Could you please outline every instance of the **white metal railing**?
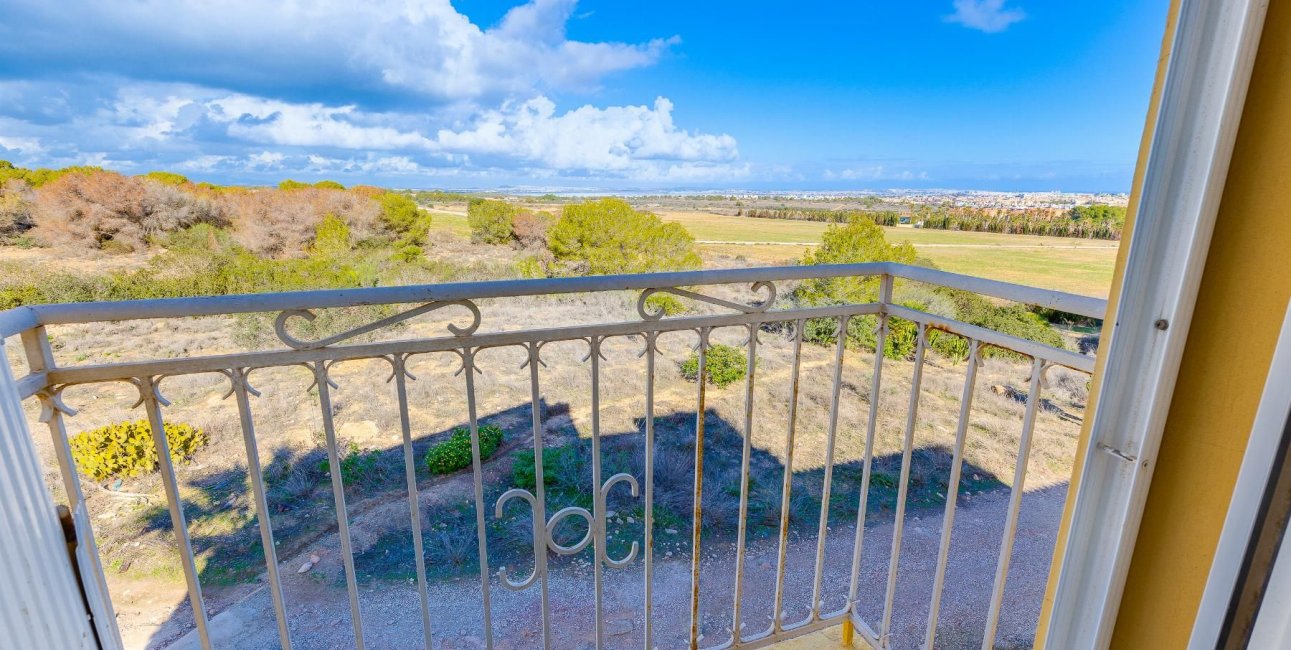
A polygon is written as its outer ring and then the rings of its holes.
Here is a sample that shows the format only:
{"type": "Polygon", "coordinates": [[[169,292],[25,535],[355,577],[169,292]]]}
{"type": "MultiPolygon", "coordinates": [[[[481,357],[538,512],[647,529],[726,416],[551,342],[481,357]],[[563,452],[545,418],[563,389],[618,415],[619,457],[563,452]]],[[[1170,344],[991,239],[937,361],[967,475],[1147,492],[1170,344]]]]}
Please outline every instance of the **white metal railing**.
{"type": "MultiPolygon", "coordinates": [[[[754,648],[848,620],[875,647],[889,647],[907,496],[928,331],[938,329],[969,340],[969,359],[962,394],[925,643],[930,648],[937,628],[969,417],[982,346],[1001,347],[1032,358],[1030,382],[1006,522],[988,610],[984,647],[993,645],[1017,525],[1042,376],[1051,365],[1092,373],[1093,358],[894,304],[892,287],[899,278],[1101,319],[1106,306],[1102,300],[892,263],[869,263],[470,283],[159,300],[26,306],[0,312],[0,337],[21,336],[29,373],[15,379],[21,399],[39,399],[52,439],[62,481],[77,527],[82,579],[103,647],[119,647],[120,639],[68,440],[65,417],[76,413],[62,402],[62,390],[74,385],[125,381],[134,385],[152,428],[160,471],[198,636],[209,647],[209,621],[163,425],[167,403],[158,386],[163,377],[215,372],[228,378],[237,407],[280,642],[285,649],[292,643],[249,398],[259,395],[247,379],[254,370],[303,364],[312,371],[320,408],[354,637],[361,649],[365,638],[331,398],[330,365],[342,360],[381,359],[391,364],[399,411],[425,647],[431,647],[432,627],[409,414],[407,361],[416,354],[447,353],[460,357],[470,435],[484,643],[493,646],[491,590],[495,584],[513,592],[539,586],[544,648],[553,643],[547,568],[548,552],[566,556],[594,547],[595,645],[604,645],[603,597],[604,571],[642,561],[644,568],[644,647],[653,648],[654,451],[656,342],[662,332],[696,332],[699,377],[704,377],[711,332],[716,328],[744,328],[748,359],[731,637],[715,648],[754,648]],[[877,317],[877,348],[882,350],[891,316],[917,324],[917,338],[882,619],[865,621],[856,605],[869,490],[860,489],[847,602],[838,611],[822,611],[821,591],[848,320],[868,314],[877,317]],[[518,488],[505,491],[494,504],[495,518],[512,498],[528,502],[533,513],[533,571],[520,580],[503,572],[491,581],[475,386],[476,356],[483,349],[518,346],[527,354],[536,481],[533,492],[518,488]],[[758,332],[772,323],[793,325],[793,353],[772,622],[768,629],[746,634],[741,623],[758,332]],[[838,320],[818,537],[809,615],[801,621],[784,621],[783,606],[796,414],[805,321],[812,319],[838,320]],[[276,313],[275,330],[285,348],[240,353],[65,366],[57,363],[46,329],[48,325],[249,313],[276,313]],[[570,506],[548,516],[544,488],[542,391],[538,371],[544,344],[580,340],[590,346],[593,492],[592,509],[570,506]],[[641,484],[631,473],[601,476],[600,388],[602,343],[617,336],[644,339],[645,465],[641,484]],[[483,298],[636,290],[639,320],[555,328],[480,332],[483,313],[476,303],[483,298]],[[869,277],[879,280],[877,302],[775,309],[779,283],[820,278],[869,277]],[[610,558],[607,547],[606,496],[620,482],[644,501],[644,533],[624,558],[610,558]],[[290,333],[294,319],[312,320],[319,309],[393,304],[417,305],[394,315],[318,340],[303,340],[290,333]],[[442,336],[354,343],[345,341],[441,308],[466,315],[442,336]],[[647,298],[662,291],[717,308],[717,313],[670,318],[651,310],[647,298]],[[588,533],[574,546],[560,545],[552,534],[561,521],[574,516],[588,521],[588,533]],[[754,299],[741,303],[702,292],[713,285],[747,285],[754,299]]],[[[700,616],[705,382],[698,381],[696,406],[689,647],[701,647],[700,616]]],[[[884,355],[875,353],[861,485],[870,486],[884,355]]]]}

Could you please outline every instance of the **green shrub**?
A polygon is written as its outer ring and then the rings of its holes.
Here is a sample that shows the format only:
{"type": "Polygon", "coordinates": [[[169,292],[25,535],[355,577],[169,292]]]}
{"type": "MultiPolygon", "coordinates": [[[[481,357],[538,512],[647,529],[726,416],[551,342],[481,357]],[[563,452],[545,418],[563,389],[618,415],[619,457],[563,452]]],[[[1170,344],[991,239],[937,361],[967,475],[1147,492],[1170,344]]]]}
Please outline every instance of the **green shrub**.
{"type": "MultiPolygon", "coordinates": [[[[83,432],[72,437],[70,442],[73,458],[82,472],[96,481],[116,477],[132,477],[151,472],[157,468],[158,456],[152,436],[152,429],[148,421],[118,423],[83,432]]],[[[177,463],[184,462],[209,441],[207,435],[201,430],[186,424],[178,423],[165,423],[164,427],[172,461],[177,463]]]]}
{"type": "MultiPolygon", "coordinates": [[[[727,386],[744,378],[747,371],[747,362],[746,355],[737,348],[727,345],[717,344],[709,347],[706,355],[705,366],[705,371],[707,382],[720,388],[727,386]]],[[[691,381],[697,381],[699,360],[698,353],[693,354],[681,364],[681,371],[684,377],[691,381]]]]}
{"type": "MultiPolygon", "coordinates": [[[[544,487],[550,488],[561,484],[561,469],[568,466],[575,466],[574,474],[576,477],[581,469],[582,458],[578,454],[578,446],[573,444],[556,447],[544,448],[543,461],[544,487]]],[[[531,448],[516,452],[513,457],[512,468],[513,484],[517,487],[533,491],[536,486],[536,471],[535,452],[531,448]]]]}
{"type": "Polygon", "coordinates": [[[327,180],[323,180],[315,183],[313,187],[321,189],[345,190],[345,186],[337,181],[327,180]]]}
{"type": "Polygon", "coordinates": [[[421,246],[415,245],[407,245],[398,249],[395,255],[397,260],[407,263],[413,263],[420,259],[424,256],[424,251],[421,246]]]}
{"type": "Polygon", "coordinates": [[[510,242],[513,234],[513,218],[518,208],[504,201],[481,199],[473,199],[468,203],[467,218],[473,242],[489,244],[501,244],[510,242]]]}
{"type": "Polygon", "coordinates": [[[632,209],[627,202],[617,199],[604,199],[563,206],[561,217],[547,233],[550,250],[558,260],[569,263],[574,272],[593,274],[630,273],[692,269],[700,267],[701,259],[696,251],[694,237],[680,224],[663,222],[657,215],[632,209]]]}
{"type": "Polygon", "coordinates": [[[540,258],[532,255],[520,258],[515,265],[516,271],[519,276],[523,278],[533,279],[546,277],[546,270],[540,258]]]}
{"type": "Polygon", "coordinates": [[[289,179],[285,179],[278,184],[278,189],[285,191],[287,191],[308,188],[310,184],[289,179]]]}
{"type": "MultiPolygon", "coordinates": [[[[871,220],[861,216],[854,216],[845,224],[831,224],[822,236],[821,245],[808,253],[803,260],[803,264],[849,264],[888,261],[909,264],[915,261],[915,250],[909,243],[889,244],[882,229],[871,220]]],[[[872,277],[814,278],[803,282],[795,291],[795,296],[799,301],[812,306],[837,303],[861,303],[876,300],[879,279],[872,277]]]]}
{"type": "Polygon", "coordinates": [[[164,171],[154,171],[143,174],[143,177],[148,178],[167,185],[176,186],[186,185],[190,182],[188,178],[180,174],[164,171]]]}
{"type": "Polygon", "coordinates": [[[349,226],[341,218],[329,212],[318,225],[311,250],[315,255],[332,256],[342,254],[351,250],[353,246],[349,226]]]}
{"type": "Polygon", "coordinates": [[[672,316],[688,312],[689,310],[685,303],[673,295],[664,293],[655,293],[646,299],[645,304],[647,311],[651,313],[661,313],[666,316],[672,316]]]}
{"type": "Polygon", "coordinates": [[[395,247],[412,245],[423,246],[426,242],[432,220],[431,216],[421,211],[416,202],[406,195],[394,192],[387,192],[378,197],[381,208],[381,219],[387,230],[395,234],[400,238],[395,247]]]}
{"type": "MultiPolygon", "coordinates": [[[[362,482],[368,482],[374,479],[379,470],[380,452],[375,450],[361,450],[355,443],[351,442],[340,460],[340,472],[343,485],[352,486],[362,482]]],[[[330,463],[329,459],[324,459],[318,464],[319,472],[330,475],[330,463]]]]}
{"type": "MultiPolygon", "coordinates": [[[[425,457],[425,463],[431,474],[449,474],[472,464],[471,438],[469,430],[464,427],[457,427],[451,433],[449,439],[435,445],[429,449],[425,457]]],[[[503,439],[503,430],[495,425],[485,424],[478,426],[480,453],[481,461],[490,458],[503,439]]]]}

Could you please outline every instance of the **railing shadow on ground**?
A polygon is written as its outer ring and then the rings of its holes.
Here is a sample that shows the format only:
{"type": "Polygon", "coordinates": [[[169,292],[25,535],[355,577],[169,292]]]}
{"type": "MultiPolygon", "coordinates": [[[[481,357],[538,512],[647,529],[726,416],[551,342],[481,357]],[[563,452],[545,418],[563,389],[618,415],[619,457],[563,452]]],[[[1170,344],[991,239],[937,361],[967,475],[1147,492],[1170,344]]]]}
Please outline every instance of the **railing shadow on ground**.
{"type": "MultiPolygon", "coordinates": [[[[204,588],[263,582],[264,554],[245,467],[194,478],[183,502],[204,588]]],[[[479,579],[472,468],[436,478],[428,474],[422,461],[428,448],[464,424],[414,439],[427,576],[432,581],[463,577],[479,579]]],[[[295,572],[285,562],[336,532],[326,455],[321,447],[298,454],[281,447],[272,451],[263,471],[281,572],[295,572]]],[[[345,485],[350,519],[383,503],[403,503],[377,531],[365,531],[375,540],[354,552],[354,565],[361,584],[369,588],[416,577],[404,468],[403,445],[367,451],[375,461],[345,485]]],[[[535,491],[532,430],[526,426],[511,426],[500,449],[484,463],[484,506],[490,569],[505,565],[512,575],[527,575],[534,563],[532,513],[522,500],[512,499],[498,519],[492,511],[497,498],[512,487],[535,491]]],[[[653,528],[657,546],[689,548],[693,518],[696,413],[674,412],[655,417],[653,528]]],[[[704,545],[733,545],[739,525],[743,446],[742,430],[710,409],[705,414],[701,533],[704,545]]],[[[567,419],[546,433],[543,469],[547,516],[571,505],[594,511],[592,436],[567,419]]],[[[746,514],[748,544],[778,537],[785,467],[775,452],[753,446],[750,450],[746,514]]],[[[953,454],[942,445],[912,449],[906,517],[943,508],[953,454]]],[[[602,479],[624,472],[645,486],[645,422],[639,417],[634,430],[604,433],[600,439],[602,479]]],[[[820,518],[824,467],[793,471],[788,512],[790,538],[814,538],[820,518]]],[[[603,508],[614,516],[606,554],[623,558],[644,535],[644,500],[623,488],[609,491],[603,508]]],[[[898,452],[873,458],[866,521],[891,521],[896,507],[903,457],[898,452]]],[[[828,519],[835,524],[855,523],[862,482],[863,462],[855,460],[833,464],[828,519]]],[[[961,495],[991,493],[1008,487],[990,472],[965,461],[959,489],[961,495]]],[[[479,424],[525,422],[532,410],[526,403],[480,418],[479,424]]],[[[585,526],[566,524],[552,534],[559,544],[575,544],[586,533],[585,526]]],[[[164,507],[156,506],[148,518],[147,530],[170,531],[170,519],[164,507]]],[[[190,629],[193,617],[184,599],[171,614],[171,622],[190,629]]],[[[568,405],[539,403],[544,419],[568,412],[568,405]]],[[[344,578],[334,573],[323,581],[343,593],[344,578]]],[[[839,430],[838,436],[864,436],[863,432],[839,430]]],[[[591,546],[574,557],[594,558],[591,546]]],[[[154,637],[149,647],[171,641],[154,637]]],[[[287,597],[286,610],[291,618],[292,602],[287,597]]]]}

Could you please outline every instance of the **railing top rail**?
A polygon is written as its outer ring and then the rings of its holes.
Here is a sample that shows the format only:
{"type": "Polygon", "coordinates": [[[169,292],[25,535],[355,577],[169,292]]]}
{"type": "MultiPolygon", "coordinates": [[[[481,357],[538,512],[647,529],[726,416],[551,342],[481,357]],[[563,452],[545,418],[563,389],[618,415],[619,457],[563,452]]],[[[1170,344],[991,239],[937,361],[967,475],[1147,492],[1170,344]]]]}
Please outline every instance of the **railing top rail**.
{"type": "Polygon", "coordinates": [[[765,281],[889,275],[971,291],[980,294],[1045,307],[1093,318],[1102,318],[1106,308],[1106,300],[895,263],[875,263],[766,267],[522,280],[483,281],[439,284],[142,300],[33,305],[0,311],[0,336],[9,336],[39,325],[200,316],[373,305],[628,290],[765,281]]]}

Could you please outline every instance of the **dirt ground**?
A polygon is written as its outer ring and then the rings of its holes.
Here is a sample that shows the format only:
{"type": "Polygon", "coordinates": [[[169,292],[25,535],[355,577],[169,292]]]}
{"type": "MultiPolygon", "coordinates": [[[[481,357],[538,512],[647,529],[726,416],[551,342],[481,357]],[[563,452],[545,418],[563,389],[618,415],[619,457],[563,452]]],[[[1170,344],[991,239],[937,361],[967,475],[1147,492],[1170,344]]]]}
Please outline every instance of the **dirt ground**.
{"type": "MultiPolygon", "coordinates": [[[[980,648],[1008,499],[1005,492],[963,497],[956,515],[937,636],[937,648],[980,648]]],[[[1030,647],[1066,489],[1056,487],[1030,492],[1024,498],[996,642],[999,647],[1030,647]]],[[[293,643],[300,648],[352,647],[354,640],[345,588],[336,586],[340,573],[334,538],[320,542],[312,552],[330,553],[323,566],[331,582],[293,573],[286,562],[285,597],[293,643]]],[[[894,648],[916,647],[923,641],[943,517],[940,510],[909,514],[906,520],[891,629],[894,648]]],[[[595,632],[589,550],[571,561],[553,564],[548,584],[554,648],[592,648],[595,632]]],[[[421,648],[424,642],[417,589],[409,583],[381,582],[362,585],[360,596],[368,648],[421,648]]],[[[483,648],[480,587],[477,579],[433,583],[430,594],[432,635],[435,648],[483,648]]],[[[687,555],[656,558],[652,615],[655,644],[660,648],[684,647],[688,638],[690,607],[690,559],[687,555]]],[[[640,559],[626,569],[605,568],[603,612],[606,648],[640,648],[645,625],[642,563],[640,559]]],[[[267,590],[259,589],[211,620],[214,646],[252,650],[278,648],[276,621],[267,590]]],[[[735,555],[729,544],[705,553],[701,573],[702,645],[719,645],[730,638],[735,555]]],[[[495,578],[491,583],[495,648],[534,648],[541,642],[542,622],[538,586],[516,594],[502,589],[495,578]]],[[[746,554],[742,624],[746,634],[756,634],[769,627],[778,547],[772,540],[751,544],[746,554]]],[[[878,629],[882,617],[893,525],[890,521],[866,526],[858,593],[862,618],[878,629]]],[[[855,528],[841,525],[828,533],[822,595],[824,612],[838,611],[846,596],[855,528]]],[[[792,623],[808,617],[816,545],[791,540],[784,586],[785,619],[792,623]]],[[[141,628],[128,635],[131,647],[188,649],[200,647],[195,632],[171,641],[179,625],[163,628],[141,628]]],[[[187,604],[172,600],[187,615],[187,604]]]]}

